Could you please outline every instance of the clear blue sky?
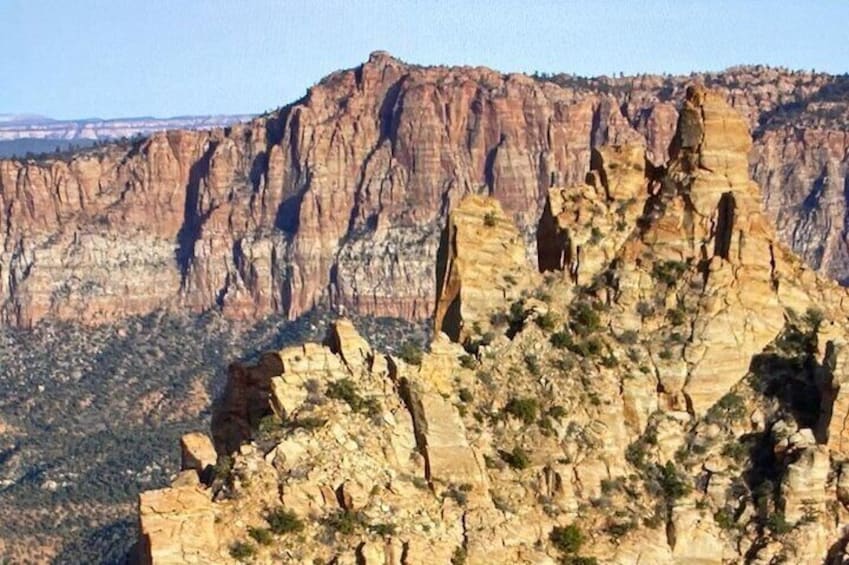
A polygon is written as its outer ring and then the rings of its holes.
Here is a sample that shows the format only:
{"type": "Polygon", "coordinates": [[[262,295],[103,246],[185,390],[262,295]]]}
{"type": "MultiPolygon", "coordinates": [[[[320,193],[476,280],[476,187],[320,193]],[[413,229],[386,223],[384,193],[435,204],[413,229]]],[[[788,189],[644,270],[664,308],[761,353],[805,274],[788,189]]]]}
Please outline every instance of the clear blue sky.
{"type": "Polygon", "coordinates": [[[841,72],[849,71],[849,2],[841,0],[731,1],[720,0],[552,1],[334,1],[54,0],[0,0],[0,113],[32,112],[62,118],[260,112],[298,99],[308,87],[333,70],[357,66],[374,50],[384,49],[411,63],[487,65],[504,71],[572,72],[584,75],[648,72],[686,73],[692,70],[719,70],[739,63],[756,63],[841,72]]]}

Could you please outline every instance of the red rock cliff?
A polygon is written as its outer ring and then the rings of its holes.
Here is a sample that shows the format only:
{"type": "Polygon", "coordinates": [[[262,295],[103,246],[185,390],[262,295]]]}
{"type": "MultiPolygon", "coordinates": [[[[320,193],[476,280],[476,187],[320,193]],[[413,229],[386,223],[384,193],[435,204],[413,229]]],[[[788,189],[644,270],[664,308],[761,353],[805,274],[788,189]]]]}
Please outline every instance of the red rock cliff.
{"type": "MultiPolygon", "coordinates": [[[[580,182],[594,146],[644,140],[655,162],[663,162],[677,119],[676,104],[691,77],[669,78],[644,76],[618,79],[533,78],[478,68],[417,67],[405,64],[384,53],[375,53],[359,68],[330,74],[298,102],[244,125],[203,132],[161,132],[129,147],[117,145],[82,152],[69,160],[0,161],[0,323],[27,327],[47,315],[95,323],[159,308],[220,309],[232,316],[253,317],[275,312],[294,318],[322,300],[365,314],[423,317],[432,314],[435,289],[434,265],[440,229],[449,210],[467,193],[493,194],[530,236],[549,185],[580,182]]],[[[752,166],[767,192],[768,211],[778,223],[779,233],[815,266],[840,279],[849,276],[849,260],[844,235],[845,196],[835,188],[847,178],[843,157],[849,144],[834,124],[771,125],[779,108],[812,98],[836,81],[837,77],[744,67],[705,77],[748,117],[757,137],[752,166]]]]}

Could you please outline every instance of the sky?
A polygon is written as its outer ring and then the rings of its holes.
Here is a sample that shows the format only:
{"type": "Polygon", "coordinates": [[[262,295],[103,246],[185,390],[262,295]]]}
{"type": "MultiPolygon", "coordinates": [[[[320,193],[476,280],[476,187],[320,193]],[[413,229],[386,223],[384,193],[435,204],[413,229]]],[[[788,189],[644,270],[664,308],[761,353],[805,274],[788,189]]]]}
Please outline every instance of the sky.
{"type": "Polygon", "coordinates": [[[505,72],[565,72],[588,76],[644,72],[681,74],[696,70],[720,70],[738,64],[764,64],[841,73],[849,71],[849,42],[847,36],[849,2],[841,0],[703,0],[476,1],[385,1],[135,0],[0,0],[0,113],[35,113],[57,118],[112,117],[258,113],[298,100],[307,88],[334,70],[358,66],[374,50],[386,50],[409,63],[489,66],[505,72]]]}

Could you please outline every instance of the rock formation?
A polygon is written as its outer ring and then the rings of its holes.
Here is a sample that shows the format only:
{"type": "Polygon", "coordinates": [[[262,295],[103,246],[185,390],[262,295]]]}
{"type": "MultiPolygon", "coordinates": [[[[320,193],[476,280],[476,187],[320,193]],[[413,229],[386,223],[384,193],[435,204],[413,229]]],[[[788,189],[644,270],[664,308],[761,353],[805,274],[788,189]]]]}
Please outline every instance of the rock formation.
{"type": "Polygon", "coordinates": [[[325,341],[267,353],[256,366],[234,369],[212,431],[219,449],[216,479],[203,488],[194,470],[177,478],[172,488],[142,495],[140,506],[143,557],[265,562],[410,563],[799,563],[843,562],[848,508],[844,342],[847,329],[847,291],[817,275],[783,245],[760,205],[759,188],[748,176],[746,156],[751,144],[744,119],[717,94],[696,84],[688,90],[666,164],[654,165],[642,143],[602,147],[588,159],[591,170],[584,183],[550,187],[537,241],[540,275],[527,273],[513,296],[500,285],[502,273],[520,268],[524,255],[515,249],[517,236],[493,199],[470,195],[450,215],[437,262],[436,330],[445,330],[415,364],[375,351],[345,319],[336,321],[325,341]],[[188,497],[184,511],[172,507],[188,497]]]}
{"type": "Polygon", "coordinates": [[[441,239],[437,265],[437,307],[434,316],[434,327],[456,341],[464,341],[473,333],[481,334],[487,331],[491,324],[489,316],[492,304],[514,302],[530,284],[532,272],[521,237],[513,222],[506,218],[497,200],[471,195],[462,201],[451,213],[441,239]]]}
{"type": "MultiPolygon", "coordinates": [[[[29,327],[46,316],[97,323],[162,308],[221,309],[230,316],[250,318],[276,312],[294,318],[320,301],[364,314],[425,318],[434,311],[435,283],[431,274],[446,216],[465,195],[483,193],[494,196],[526,237],[534,233],[550,187],[570,187],[583,180],[591,151],[604,145],[645,144],[651,165],[665,163],[686,78],[638,77],[589,79],[561,76],[543,80],[479,68],[416,67],[379,52],[358,68],[334,73],[312,88],[302,100],[250,122],[223,129],[160,132],[140,141],[87,150],[63,159],[0,161],[0,323],[29,327]]],[[[817,269],[841,281],[849,277],[849,260],[843,223],[846,139],[842,78],[746,66],[706,77],[744,116],[757,135],[750,168],[766,191],[767,210],[781,237],[817,269]]],[[[633,149],[631,164],[641,168],[642,152],[633,149]]]]}

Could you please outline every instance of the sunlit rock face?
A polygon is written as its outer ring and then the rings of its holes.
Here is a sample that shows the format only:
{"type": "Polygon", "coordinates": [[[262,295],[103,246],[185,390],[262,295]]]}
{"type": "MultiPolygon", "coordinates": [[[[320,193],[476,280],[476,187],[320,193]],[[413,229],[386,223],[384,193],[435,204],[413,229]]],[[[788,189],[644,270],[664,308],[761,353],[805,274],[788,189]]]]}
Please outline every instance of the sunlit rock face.
{"type": "Polygon", "coordinates": [[[745,120],[718,93],[695,83],[686,93],[666,163],[653,164],[652,150],[641,142],[602,146],[588,159],[589,174],[575,184],[550,186],[536,242],[537,264],[530,263],[520,232],[495,197],[472,194],[451,209],[438,247],[434,336],[426,351],[407,346],[396,355],[377,352],[345,318],[333,322],[324,341],[267,352],[255,365],[233,365],[211,429],[218,453],[215,477],[203,481],[195,460],[208,459],[210,440],[194,435],[182,440],[187,469],[167,489],[145,493],[140,497],[141,558],[163,563],[182,553],[188,561],[387,563],[730,563],[816,563],[845,560],[845,506],[849,501],[845,336],[849,334],[849,292],[809,268],[781,242],[762,207],[759,188],[749,177],[746,156],[752,146],[745,120]]]}
{"type": "MultiPolygon", "coordinates": [[[[594,147],[644,145],[647,162],[654,167],[666,163],[686,85],[692,79],[649,76],[585,80],[564,76],[543,80],[481,68],[418,67],[379,52],[358,68],[329,75],[295,103],[247,123],[201,131],[176,130],[157,133],[131,145],[109,145],[58,159],[0,162],[0,322],[28,327],[46,316],[97,323],[162,308],[200,311],[214,308],[239,319],[275,313],[294,318],[321,301],[358,313],[423,318],[434,312],[436,289],[433,267],[448,214],[466,194],[494,196],[527,239],[532,240],[550,189],[582,183],[594,147]]],[[[734,122],[738,140],[748,126],[757,136],[747,162],[764,190],[768,219],[778,227],[778,236],[816,269],[841,281],[849,277],[849,254],[845,238],[846,112],[837,77],[745,66],[706,76],[718,96],[744,115],[734,122]]],[[[697,139],[699,119],[723,121],[707,104],[704,110],[684,110],[679,144],[684,152],[697,139]]],[[[746,151],[734,151],[736,162],[716,169],[716,175],[745,175],[746,151]]],[[[707,146],[703,158],[707,164],[724,156],[707,146]]]]}

